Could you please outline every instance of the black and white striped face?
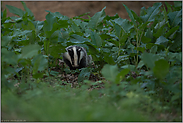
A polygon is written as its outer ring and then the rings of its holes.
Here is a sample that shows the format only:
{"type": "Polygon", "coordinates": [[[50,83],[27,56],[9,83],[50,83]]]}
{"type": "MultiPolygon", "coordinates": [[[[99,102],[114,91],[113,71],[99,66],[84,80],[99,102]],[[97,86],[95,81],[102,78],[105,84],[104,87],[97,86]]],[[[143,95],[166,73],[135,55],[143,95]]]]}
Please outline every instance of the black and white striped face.
{"type": "Polygon", "coordinates": [[[79,46],[73,45],[75,46],[70,46],[66,48],[67,52],[64,54],[64,58],[66,62],[67,59],[70,63],[65,62],[68,63],[67,64],[72,66],[72,68],[79,68],[81,59],[82,59],[85,54],[84,50],[85,49],[79,46]]]}

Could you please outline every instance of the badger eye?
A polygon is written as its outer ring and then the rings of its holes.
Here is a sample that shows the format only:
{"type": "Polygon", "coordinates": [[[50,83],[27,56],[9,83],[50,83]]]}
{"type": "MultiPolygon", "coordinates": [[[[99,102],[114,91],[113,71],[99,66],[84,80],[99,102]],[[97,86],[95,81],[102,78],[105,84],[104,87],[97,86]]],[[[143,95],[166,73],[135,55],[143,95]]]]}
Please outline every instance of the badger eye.
{"type": "Polygon", "coordinates": [[[78,49],[78,51],[81,51],[81,49],[78,49]]]}

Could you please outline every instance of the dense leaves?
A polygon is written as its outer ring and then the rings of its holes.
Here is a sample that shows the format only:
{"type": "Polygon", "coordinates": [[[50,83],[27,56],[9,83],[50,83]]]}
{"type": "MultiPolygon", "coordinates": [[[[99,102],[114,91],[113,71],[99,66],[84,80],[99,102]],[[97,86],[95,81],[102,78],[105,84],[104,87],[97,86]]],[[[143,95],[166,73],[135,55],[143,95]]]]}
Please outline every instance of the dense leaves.
{"type": "Polygon", "coordinates": [[[9,11],[18,16],[7,17],[7,9],[1,13],[1,59],[2,71],[1,76],[2,86],[2,120],[24,119],[27,121],[90,121],[181,121],[182,91],[182,2],[180,1],[171,5],[165,2],[165,5],[157,2],[153,6],[148,8],[142,7],[140,13],[136,13],[123,4],[120,5],[125,8],[129,16],[131,21],[119,17],[118,14],[111,16],[106,15],[105,11],[105,7],[91,18],[87,13],[71,18],[63,15],[58,12],[53,13],[47,10],[46,21],[35,21],[34,16],[30,9],[22,2],[24,10],[8,5],[6,6],[9,11]],[[62,53],[64,53],[66,47],[71,45],[78,45],[84,47],[89,55],[93,57],[93,63],[86,68],[74,71],[70,71],[68,67],[62,62],[62,53]],[[82,16],[88,16],[88,19],[83,19],[82,16]]]}

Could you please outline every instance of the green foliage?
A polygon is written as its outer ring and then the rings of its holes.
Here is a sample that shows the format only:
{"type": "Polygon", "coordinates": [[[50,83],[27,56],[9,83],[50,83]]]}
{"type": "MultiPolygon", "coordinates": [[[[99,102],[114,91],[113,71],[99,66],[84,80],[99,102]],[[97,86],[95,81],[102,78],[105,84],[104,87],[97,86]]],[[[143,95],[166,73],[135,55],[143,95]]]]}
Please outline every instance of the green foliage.
{"type": "Polygon", "coordinates": [[[20,9],[13,6],[7,5],[6,6],[9,10],[10,12],[17,15],[22,17],[24,15],[24,11],[20,9]]]}
{"type": "Polygon", "coordinates": [[[121,6],[125,8],[131,20],[123,19],[117,15],[111,16],[106,15],[105,11],[105,7],[91,18],[87,13],[71,18],[63,15],[58,12],[53,13],[47,10],[46,21],[35,21],[34,15],[24,2],[22,2],[24,10],[8,5],[6,6],[9,11],[18,16],[8,17],[6,8],[1,14],[1,59],[2,71],[1,75],[2,87],[2,120],[23,119],[27,121],[71,121],[152,121],[182,121],[181,115],[182,97],[182,2],[179,1],[171,5],[165,2],[165,6],[160,3],[156,3],[151,7],[148,8],[142,7],[140,13],[136,13],[123,4],[121,6]],[[62,59],[62,55],[68,45],[79,45],[85,47],[88,54],[92,56],[95,68],[89,67],[74,71],[70,71],[68,67],[60,66],[57,64],[58,59],[62,59]],[[79,73],[77,81],[79,86],[71,87],[72,83],[66,82],[63,76],[65,74],[76,74],[79,73]],[[90,75],[96,75],[100,77],[94,82],[90,80],[90,75]],[[51,68],[60,68],[62,71],[55,71],[51,68]],[[83,19],[84,14],[88,16],[88,19],[83,19]],[[176,116],[172,118],[172,114],[176,116]]]}
{"type": "Polygon", "coordinates": [[[103,67],[102,71],[101,71],[103,76],[108,80],[114,83],[119,84],[123,78],[124,78],[127,73],[128,75],[129,69],[124,69],[120,72],[118,71],[118,67],[115,65],[109,65],[107,64],[103,67]]]}
{"type": "Polygon", "coordinates": [[[88,24],[88,27],[92,29],[97,29],[97,27],[99,24],[100,23],[101,23],[105,16],[105,11],[103,10],[107,7],[105,7],[99,12],[98,12],[92,17],[91,18],[88,24]]]}
{"type": "Polygon", "coordinates": [[[88,80],[90,76],[91,72],[92,71],[88,68],[82,68],[80,73],[78,77],[78,82],[82,82],[84,80],[88,80]]]}
{"type": "Polygon", "coordinates": [[[161,59],[155,62],[155,67],[154,65],[153,71],[156,77],[160,79],[166,78],[165,77],[166,75],[169,71],[169,65],[167,61],[163,59],[161,59]]]}
{"type": "Polygon", "coordinates": [[[150,7],[146,10],[146,14],[142,15],[141,17],[144,23],[146,22],[150,22],[154,21],[157,16],[159,13],[160,9],[158,8],[160,8],[162,4],[160,3],[156,3],[152,6],[154,7],[150,7]]]}
{"type": "Polygon", "coordinates": [[[118,67],[116,65],[112,66],[111,66],[107,64],[107,65],[104,66],[101,72],[102,72],[103,76],[108,80],[114,82],[115,82],[116,76],[117,76],[119,72],[118,71],[118,67]]]}
{"type": "Polygon", "coordinates": [[[22,48],[22,53],[21,57],[26,59],[27,58],[31,58],[36,55],[37,55],[39,50],[40,50],[41,47],[39,45],[33,44],[32,45],[28,45],[22,48]]]}
{"type": "Polygon", "coordinates": [[[143,115],[136,110],[129,110],[125,107],[129,107],[131,104],[135,104],[135,100],[130,101],[126,100],[117,104],[117,108],[113,103],[110,107],[105,103],[107,100],[107,98],[98,99],[91,96],[94,95],[94,92],[89,92],[86,90],[80,90],[72,89],[68,87],[64,87],[61,89],[57,90],[58,87],[53,88],[45,87],[46,85],[39,83],[45,88],[43,89],[38,88],[31,91],[27,91],[21,99],[14,95],[10,92],[5,93],[2,97],[2,102],[3,108],[2,109],[3,115],[2,113],[3,119],[1,120],[11,120],[12,117],[16,117],[17,119],[21,119],[27,121],[45,121],[43,122],[52,121],[57,122],[62,121],[66,122],[87,121],[139,121],[147,121],[148,117],[143,115]],[[5,105],[9,105],[11,107],[4,107],[5,105]],[[38,103],[42,101],[44,103],[38,103]],[[22,108],[24,110],[18,110],[22,108]],[[114,111],[115,113],[110,114],[114,111]],[[118,107],[121,109],[119,111],[118,107]]]}

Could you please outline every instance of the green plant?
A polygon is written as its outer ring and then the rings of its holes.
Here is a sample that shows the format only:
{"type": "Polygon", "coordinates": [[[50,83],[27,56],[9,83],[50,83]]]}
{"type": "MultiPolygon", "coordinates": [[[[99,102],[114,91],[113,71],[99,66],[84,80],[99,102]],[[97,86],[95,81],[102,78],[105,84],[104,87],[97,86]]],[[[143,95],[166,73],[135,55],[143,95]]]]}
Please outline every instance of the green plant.
{"type": "Polygon", "coordinates": [[[105,11],[105,7],[91,18],[87,13],[71,18],[63,15],[58,12],[53,13],[47,10],[46,21],[35,21],[34,16],[29,8],[22,1],[25,11],[9,5],[5,6],[10,10],[9,11],[19,16],[13,17],[7,17],[7,13],[6,8],[1,15],[1,57],[2,71],[1,75],[2,87],[2,120],[21,119],[28,121],[181,121],[182,91],[182,41],[182,1],[174,2],[174,5],[157,3],[148,8],[142,7],[140,13],[136,13],[123,4],[131,20],[123,19],[117,15],[111,16],[106,15],[105,11]],[[58,60],[62,59],[62,55],[68,45],[79,45],[86,48],[88,54],[92,55],[95,68],[90,67],[79,70],[71,71],[65,65],[58,65],[58,60]],[[78,85],[72,86],[73,83],[69,81],[66,75],[78,75],[77,81],[78,85]],[[95,81],[89,80],[91,75],[97,75],[98,77],[95,81]],[[83,19],[82,16],[88,16],[88,19],[83,19]],[[173,114],[176,117],[168,117],[173,114]],[[81,107],[86,110],[81,110],[81,107]],[[167,117],[162,117],[166,114],[167,117]],[[20,109],[15,107],[21,107],[20,109]]]}

